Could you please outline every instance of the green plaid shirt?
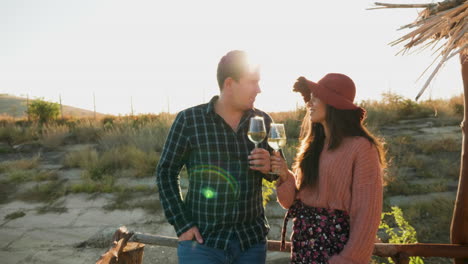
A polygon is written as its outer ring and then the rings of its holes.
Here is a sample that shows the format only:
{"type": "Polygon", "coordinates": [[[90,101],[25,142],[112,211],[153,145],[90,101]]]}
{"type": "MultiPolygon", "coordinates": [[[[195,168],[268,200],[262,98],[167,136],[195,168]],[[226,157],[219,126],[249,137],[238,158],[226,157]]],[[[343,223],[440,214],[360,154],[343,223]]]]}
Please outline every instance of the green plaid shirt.
{"type": "MultiPolygon", "coordinates": [[[[169,223],[173,225],[178,236],[194,226],[198,227],[206,246],[226,250],[228,241],[237,235],[243,251],[256,243],[265,242],[269,227],[262,204],[262,178],[274,180],[267,175],[249,169],[248,155],[254,149],[254,144],[248,140],[249,118],[256,115],[264,117],[267,132],[272,121],[269,115],[260,110],[254,109],[247,111],[241,119],[236,133],[214,110],[214,105],[218,98],[216,95],[208,104],[204,104],[187,109],[178,114],[171,128],[158,165],[156,181],[159,189],[160,199],[169,223]],[[185,164],[188,172],[189,186],[185,199],[182,198],[179,186],[179,173],[185,164]]],[[[259,146],[266,149],[270,150],[265,139],[259,146]]]]}

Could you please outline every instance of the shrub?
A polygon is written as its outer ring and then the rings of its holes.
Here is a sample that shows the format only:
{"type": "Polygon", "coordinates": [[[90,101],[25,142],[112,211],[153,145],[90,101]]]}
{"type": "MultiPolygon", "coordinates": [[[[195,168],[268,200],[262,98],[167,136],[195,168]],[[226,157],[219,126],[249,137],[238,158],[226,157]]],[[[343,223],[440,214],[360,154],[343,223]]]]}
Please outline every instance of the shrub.
{"type": "Polygon", "coordinates": [[[262,191],[263,203],[263,207],[267,207],[266,206],[270,200],[271,195],[273,195],[274,191],[276,188],[276,183],[274,182],[270,182],[264,179],[262,181],[262,191]]]}
{"type": "Polygon", "coordinates": [[[108,129],[106,133],[102,137],[99,143],[104,149],[110,149],[114,147],[129,145],[137,147],[146,153],[149,153],[153,151],[161,152],[170,127],[170,124],[158,121],[154,121],[140,128],[136,128],[127,124],[122,124],[116,125],[115,122],[113,127],[108,129]]]}
{"type": "Polygon", "coordinates": [[[23,217],[26,215],[23,211],[16,211],[14,212],[9,214],[4,217],[4,220],[12,220],[23,217]]]}
{"type": "Polygon", "coordinates": [[[402,210],[404,211],[408,221],[412,223],[418,233],[418,238],[420,242],[429,243],[449,243],[449,233],[454,204],[454,198],[440,197],[429,201],[414,203],[402,206],[402,210]]]}
{"type": "Polygon", "coordinates": [[[0,165],[0,173],[15,170],[28,170],[33,169],[38,167],[40,158],[40,155],[37,155],[30,159],[24,159],[9,161],[1,162],[0,165]]]}
{"type": "Polygon", "coordinates": [[[78,143],[95,143],[99,141],[103,133],[103,129],[104,128],[100,127],[99,123],[91,120],[84,119],[78,122],[77,122],[72,126],[70,130],[71,133],[71,137],[74,141],[78,143]]]}
{"type": "Polygon", "coordinates": [[[134,146],[131,145],[127,146],[119,146],[108,150],[103,153],[101,157],[99,162],[101,166],[103,171],[109,173],[114,172],[120,169],[135,169],[135,177],[142,177],[152,175],[159,159],[159,154],[153,151],[148,153],[146,153],[140,149],[134,146]]]}
{"type": "Polygon", "coordinates": [[[38,120],[41,124],[46,123],[52,120],[57,118],[60,112],[60,107],[58,103],[49,102],[45,101],[42,99],[37,99],[32,101],[29,105],[27,112],[27,114],[33,118],[38,120]]]}
{"type": "Polygon", "coordinates": [[[34,126],[20,126],[12,123],[8,123],[3,126],[0,126],[0,142],[6,142],[9,146],[13,146],[19,144],[30,141],[33,141],[39,138],[38,133],[39,130],[34,126]]]}
{"type": "Polygon", "coordinates": [[[363,107],[367,110],[367,122],[372,125],[377,126],[394,123],[402,119],[410,119],[426,117],[437,114],[438,113],[436,105],[439,101],[430,100],[422,102],[416,102],[410,99],[404,98],[403,96],[390,92],[382,93],[382,101],[368,100],[361,101],[359,105],[363,107]]]}
{"type": "Polygon", "coordinates": [[[61,180],[57,181],[54,181],[46,183],[39,183],[30,189],[18,195],[18,198],[24,201],[50,202],[55,201],[66,194],[66,189],[64,185],[65,180],[61,180]]]}
{"type": "Polygon", "coordinates": [[[460,96],[456,96],[449,99],[449,106],[450,106],[453,113],[454,114],[458,116],[463,116],[464,114],[464,95],[462,94],[458,95],[460,96]]]}
{"type": "Polygon", "coordinates": [[[302,121],[307,111],[305,107],[300,107],[295,110],[296,111],[285,112],[281,112],[271,113],[271,116],[275,123],[284,123],[287,138],[290,139],[295,139],[299,138],[302,121]]]}
{"type": "Polygon", "coordinates": [[[88,147],[82,150],[69,153],[67,153],[64,159],[64,164],[66,167],[73,168],[84,168],[82,169],[88,168],[94,166],[98,163],[99,160],[98,153],[95,149],[91,147],[88,147]]]}
{"type": "Polygon", "coordinates": [[[49,126],[46,126],[42,128],[42,135],[40,140],[42,145],[46,147],[52,148],[56,148],[64,144],[64,143],[66,139],[70,134],[69,132],[69,128],[65,125],[53,125],[49,126]]]}
{"type": "Polygon", "coordinates": [[[129,169],[133,170],[132,176],[137,177],[144,177],[153,174],[158,161],[159,161],[159,153],[154,151],[146,153],[134,146],[127,145],[125,146],[119,146],[106,150],[101,153],[92,148],[87,148],[83,150],[67,154],[64,160],[64,165],[68,167],[78,167],[85,170],[90,179],[95,180],[99,180],[106,175],[116,175],[117,170],[129,169]]]}
{"type": "MultiPolygon", "coordinates": [[[[389,237],[388,243],[405,244],[418,242],[417,238],[417,234],[415,228],[410,225],[408,221],[404,218],[402,210],[398,207],[391,207],[391,212],[383,212],[381,218],[381,222],[379,228],[384,230],[389,237]]],[[[410,257],[410,264],[422,264],[424,263],[420,257],[410,257]]],[[[391,258],[387,258],[390,263],[394,263],[391,258]]]]}
{"type": "Polygon", "coordinates": [[[93,179],[89,173],[85,172],[82,176],[84,181],[82,183],[76,184],[71,185],[68,189],[69,192],[74,193],[105,193],[120,192],[123,188],[119,186],[115,186],[115,178],[110,175],[103,175],[98,179],[93,179]]]}
{"type": "Polygon", "coordinates": [[[460,152],[461,150],[461,145],[459,141],[454,138],[448,137],[442,137],[441,139],[435,140],[419,141],[416,145],[423,153],[428,154],[439,152],[460,152]]]}

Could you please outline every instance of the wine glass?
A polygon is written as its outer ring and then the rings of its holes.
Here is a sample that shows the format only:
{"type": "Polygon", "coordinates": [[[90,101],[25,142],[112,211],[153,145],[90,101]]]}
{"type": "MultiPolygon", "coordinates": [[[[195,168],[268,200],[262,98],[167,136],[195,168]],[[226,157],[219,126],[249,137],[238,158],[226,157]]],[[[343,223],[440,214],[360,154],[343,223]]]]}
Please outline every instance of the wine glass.
{"type": "MultiPolygon", "coordinates": [[[[277,152],[286,145],[286,140],[287,140],[285,131],[284,124],[274,123],[272,123],[270,129],[268,139],[268,143],[270,147],[274,149],[275,152],[277,152]]],[[[277,174],[277,172],[273,172],[270,174],[277,174]]]]}
{"type": "Polygon", "coordinates": [[[255,148],[258,148],[258,144],[262,142],[265,139],[266,135],[266,131],[263,117],[259,116],[255,116],[250,119],[250,123],[249,127],[248,136],[249,140],[255,144],[255,148]]]}

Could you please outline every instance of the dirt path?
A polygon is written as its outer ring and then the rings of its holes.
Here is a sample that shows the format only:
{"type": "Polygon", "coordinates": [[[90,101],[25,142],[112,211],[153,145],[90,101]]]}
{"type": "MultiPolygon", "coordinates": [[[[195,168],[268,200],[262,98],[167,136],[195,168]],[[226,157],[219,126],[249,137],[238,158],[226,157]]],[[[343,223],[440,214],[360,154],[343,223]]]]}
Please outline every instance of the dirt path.
{"type": "MultiPolygon", "coordinates": [[[[38,214],[37,209],[43,205],[39,203],[33,204],[16,201],[0,206],[0,219],[2,219],[0,226],[0,258],[2,263],[14,264],[25,263],[64,263],[75,264],[94,263],[107,248],[95,248],[104,244],[104,238],[95,235],[107,235],[106,239],[120,226],[124,225],[133,231],[176,237],[173,229],[165,220],[161,213],[154,215],[149,215],[143,209],[106,211],[102,209],[109,201],[110,195],[93,198],[89,195],[81,194],[63,197],[63,206],[67,208],[66,212],[38,214]],[[23,212],[25,216],[10,220],[5,220],[5,216],[16,212],[23,212]],[[78,248],[77,245],[84,241],[89,241],[85,247],[78,248]]],[[[168,264],[177,263],[175,258],[176,254],[175,248],[171,248],[146,245],[144,255],[144,263],[163,263],[168,264]]],[[[287,260],[287,254],[273,253],[269,254],[269,263],[282,263],[278,260],[287,260]]],[[[272,235],[278,237],[281,219],[277,217],[272,220],[272,235]]],[[[282,213],[282,208],[276,208],[270,212],[282,213]]]]}

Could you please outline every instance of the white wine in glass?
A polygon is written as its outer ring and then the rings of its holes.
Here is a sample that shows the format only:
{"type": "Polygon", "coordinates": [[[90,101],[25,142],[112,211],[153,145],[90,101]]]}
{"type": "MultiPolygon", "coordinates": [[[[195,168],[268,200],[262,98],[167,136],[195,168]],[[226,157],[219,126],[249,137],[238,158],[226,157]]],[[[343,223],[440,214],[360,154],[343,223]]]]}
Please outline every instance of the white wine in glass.
{"type": "MultiPolygon", "coordinates": [[[[270,147],[274,149],[274,151],[278,152],[281,149],[286,145],[286,140],[287,140],[285,131],[284,124],[272,123],[270,129],[268,139],[268,143],[270,147]]],[[[277,174],[277,172],[271,172],[271,174],[277,174]]]]}
{"type": "Polygon", "coordinates": [[[255,148],[257,148],[259,143],[260,143],[265,139],[266,135],[266,131],[263,117],[259,116],[255,116],[250,119],[250,124],[249,128],[248,135],[249,140],[255,144],[255,148]]]}
{"type": "Polygon", "coordinates": [[[286,135],[285,131],[284,124],[282,124],[272,123],[271,125],[268,139],[268,143],[272,149],[273,148],[276,151],[278,151],[286,145],[286,135]]]}

